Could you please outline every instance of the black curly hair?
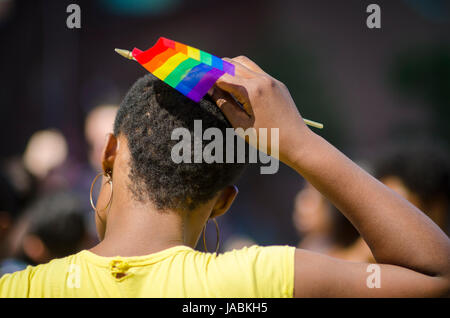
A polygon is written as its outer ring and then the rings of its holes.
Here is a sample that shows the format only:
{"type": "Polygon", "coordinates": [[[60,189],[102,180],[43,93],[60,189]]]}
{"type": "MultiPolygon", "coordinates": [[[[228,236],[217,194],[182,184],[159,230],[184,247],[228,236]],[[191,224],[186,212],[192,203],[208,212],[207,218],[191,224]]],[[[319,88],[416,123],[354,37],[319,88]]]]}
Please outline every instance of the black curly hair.
{"type": "MultiPolygon", "coordinates": [[[[187,128],[194,137],[194,120],[202,120],[202,131],[215,126],[225,135],[226,128],[231,128],[230,124],[211,98],[207,95],[197,104],[151,74],[139,78],[129,90],[121,104],[114,123],[114,136],[122,134],[126,137],[131,155],[130,170],[129,177],[131,181],[129,187],[135,199],[140,201],[151,200],[159,210],[176,209],[187,211],[193,210],[200,204],[208,201],[220,190],[228,185],[232,185],[243,171],[245,164],[239,163],[174,163],[171,157],[172,147],[180,141],[171,139],[172,131],[176,128],[187,128]]],[[[226,152],[225,138],[223,138],[223,154],[225,159],[226,152]]],[[[206,145],[204,141],[202,145],[202,151],[206,145]]]]}
{"type": "Polygon", "coordinates": [[[391,176],[399,177],[406,186],[419,197],[421,201],[427,204],[437,199],[445,199],[450,200],[450,157],[445,145],[435,141],[423,140],[398,145],[394,145],[388,148],[380,158],[375,161],[374,170],[375,177],[379,179],[391,176]]]}
{"type": "Polygon", "coordinates": [[[47,194],[39,198],[35,201],[27,208],[26,213],[29,219],[29,226],[26,233],[35,235],[40,238],[48,249],[52,257],[64,257],[79,251],[84,240],[87,234],[87,225],[84,216],[86,212],[80,199],[75,193],[63,190],[59,190],[58,192],[47,194]]]}

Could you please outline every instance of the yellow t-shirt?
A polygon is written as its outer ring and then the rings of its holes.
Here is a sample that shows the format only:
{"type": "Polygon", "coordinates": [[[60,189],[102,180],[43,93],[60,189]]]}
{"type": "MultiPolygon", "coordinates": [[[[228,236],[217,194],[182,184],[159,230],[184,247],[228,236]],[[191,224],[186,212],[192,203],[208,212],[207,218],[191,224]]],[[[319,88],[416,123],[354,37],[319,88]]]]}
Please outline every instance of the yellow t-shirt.
{"type": "Polygon", "coordinates": [[[239,298],[254,297],[293,297],[294,273],[294,257],[295,247],[287,246],[272,246],[262,247],[257,245],[220,254],[203,253],[186,246],[176,246],[150,255],[134,257],[103,257],[86,250],[64,258],[53,260],[47,264],[36,266],[29,266],[23,271],[4,275],[0,280],[0,297],[199,297],[235,297],[239,298]]]}

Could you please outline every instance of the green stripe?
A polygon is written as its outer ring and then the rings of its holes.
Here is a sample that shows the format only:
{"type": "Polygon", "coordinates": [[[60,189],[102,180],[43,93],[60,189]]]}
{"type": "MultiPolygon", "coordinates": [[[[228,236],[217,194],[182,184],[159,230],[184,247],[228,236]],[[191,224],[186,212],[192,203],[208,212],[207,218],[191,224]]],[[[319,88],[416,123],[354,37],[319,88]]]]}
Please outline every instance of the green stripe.
{"type": "Polygon", "coordinates": [[[211,54],[208,53],[203,51],[200,51],[200,58],[201,62],[206,64],[210,66],[212,66],[212,58],[211,54]]]}
{"type": "Polygon", "coordinates": [[[201,62],[191,58],[188,58],[188,59],[179,64],[165,79],[164,81],[172,87],[175,88],[188,73],[191,69],[201,63],[201,62]]]}

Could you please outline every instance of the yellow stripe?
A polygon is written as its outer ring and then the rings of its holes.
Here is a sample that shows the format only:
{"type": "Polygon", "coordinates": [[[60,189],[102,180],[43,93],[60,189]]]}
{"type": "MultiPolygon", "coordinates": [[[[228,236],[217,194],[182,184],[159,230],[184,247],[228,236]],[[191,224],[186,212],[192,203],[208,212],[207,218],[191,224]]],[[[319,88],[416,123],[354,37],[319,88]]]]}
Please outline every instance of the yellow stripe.
{"type": "Polygon", "coordinates": [[[187,55],[192,58],[196,60],[200,61],[200,50],[190,46],[187,46],[187,55]]]}
{"type": "Polygon", "coordinates": [[[179,64],[188,59],[188,56],[180,52],[167,59],[167,61],[152,73],[160,79],[163,80],[175,69],[177,68],[179,64]]]}

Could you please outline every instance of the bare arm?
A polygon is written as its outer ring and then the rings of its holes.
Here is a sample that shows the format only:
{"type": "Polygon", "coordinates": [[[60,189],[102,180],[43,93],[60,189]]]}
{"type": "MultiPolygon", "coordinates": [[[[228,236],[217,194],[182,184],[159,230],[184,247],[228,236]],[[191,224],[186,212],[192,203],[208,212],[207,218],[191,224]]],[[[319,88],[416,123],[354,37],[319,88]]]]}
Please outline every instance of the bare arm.
{"type": "MultiPolygon", "coordinates": [[[[325,264],[340,269],[333,283],[347,287],[329,296],[438,296],[448,294],[450,275],[450,245],[448,237],[422,212],[361,169],[337,150],[317,135],[313,134],[304,140],[308,143],[298,149],[299,157],[294,160],[293,167],[336,205],[355,226],[368,244],[377,262],[397,266],[380,265],[381,288],[368,289],[365,279],[371,274],[366,272],[368,264],[349,263],[326,258],[302,251],[297,252],[296,260],[302,274],[298,276],[299,283],[320,271],[326,271],[325,264]],[[314,263],[315,268],[308,268],[307,262],[314,263]],[[307,153],[301,149],[310,149],[307,153]]],[[[324,292],[335,290],[324,288],[324,292]]],[[[300,289],[297,295],[304,295],[300,289]]]]}
{"type": "Polygon", "coordinates": [[[212,95],[234,127],[252,128],[279,128],[279,158],[303,176],[323,194],[354,224],[366,241],[380,267],[381,288],[367,288],[366,279],[371,273],[366,271],[369,264],[348,262],[302,250],[297,250],[295,260],[295,296],[329,296],[333,297],[366,296],[388,297],[393,296],[419,297],[448,295],[450,290],[450,239],[426,215],[364,171],[326,141],[306,127],[286,87],[261,70],[256,64],[243,56],[229,61],[236,65],[236,76],[223,75],[217,83],[217,88],[212,95]],[[243,105],[244,110],[229,97],[230,92],[243,105]]]}

